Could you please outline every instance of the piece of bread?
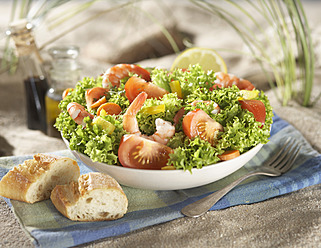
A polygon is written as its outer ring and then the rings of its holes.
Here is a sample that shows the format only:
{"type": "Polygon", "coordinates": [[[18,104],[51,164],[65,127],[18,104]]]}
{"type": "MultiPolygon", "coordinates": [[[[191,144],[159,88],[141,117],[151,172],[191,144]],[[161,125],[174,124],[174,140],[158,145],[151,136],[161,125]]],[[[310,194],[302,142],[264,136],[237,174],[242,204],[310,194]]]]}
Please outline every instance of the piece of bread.
{"type": "Polygon", "coordinates": [[[112,220],[120,218],[127,212],[128,201],[126,196],[121,187],[116,180],[107,174],[95,172],[91,172],[80,176],[77,184],[73,182],[67,185],[57,185],[51,193],[51,198],[52,202],[60,213],[61,213],[66,217],[72,220],[79,221],[93,221],[112,220]]]}
{"type": "Polygon", "coordinates": [[[0,195],[4,197],[25,202],[32,203],[47,199],[49,200],[52,189],[59,184],[66,184],[72,181],[77,181],[80,175],[79,167],[76,161],[70,158],[44,154],[38,154],[34,155],[34,159],[27,160],[22,164],[15,167],[4,176],[0,182],[0,195]]]}

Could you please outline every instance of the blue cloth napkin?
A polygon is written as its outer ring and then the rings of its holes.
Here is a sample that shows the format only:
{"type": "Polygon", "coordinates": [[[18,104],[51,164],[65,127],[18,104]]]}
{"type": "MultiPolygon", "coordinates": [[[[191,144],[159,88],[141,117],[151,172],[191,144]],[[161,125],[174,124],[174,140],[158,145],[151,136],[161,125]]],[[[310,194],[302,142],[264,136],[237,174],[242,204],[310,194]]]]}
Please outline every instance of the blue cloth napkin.
{"type": "MultiPolygon", "coordinates": [[[[165,191],[142,190],[123,186],[129,202],[128,213],[122,218],[114,221],[92,222],[74,222],[61,215],[49,200],[33,204],[29,204],[13,200],[5,199],[10,206],[23,227],[33,241],[36,247],[69,247],[108,237],[113,237],[131,232],[131,231],[183,217],[180,211],[184,206],[205,196],[221,188],[266,161],[271,154],[278,150],[290,135],[303,145],[293,169],[280,177],[270,177],[258,176],[244,182],[220,200],[211,210],[222,209],[241,204],[250,204],[298,190],[305,187],[321,183],[321,155],[314,150],[298,131],[291,125],[275,115],[271,131],[271,139],[250,162],[236,172],[225,178],[205,186],[185,190],[165,191]]],[[[13,167],[32,157],[26,156],[6,157],[0,158],[0,174],[1,178],[13,167]]],[[[54,154],[74,158],[68,150],[54,152],[54,154]]],[[[82,173],[90,172],[82,162],[78,161],[82,173]]]]}

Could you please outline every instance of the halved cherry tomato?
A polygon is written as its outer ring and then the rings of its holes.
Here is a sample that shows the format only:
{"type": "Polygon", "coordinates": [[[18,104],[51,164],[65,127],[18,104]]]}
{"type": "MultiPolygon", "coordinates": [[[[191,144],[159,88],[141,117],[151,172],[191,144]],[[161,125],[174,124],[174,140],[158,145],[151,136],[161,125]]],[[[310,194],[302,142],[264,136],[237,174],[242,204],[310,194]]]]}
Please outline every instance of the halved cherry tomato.
{"type": "Polygon", "coordinates": [[[127,134],[122,137],[119,148],[118,153],[119,160],[122,166],[131,168],[142,169],[158,170],[165,166],[169,158],[169,154],[174,152],[170,147],[134,134],[127,134]]]}
{"type": "Polygon", "coordinates": [[[230,160],[239,156],[240,156],[240,152],[237,150],[228,150],[230,151],[226,151],[222,154],[217,156],[223,161],[230,160]]]}
{"type": "Polygon", "coordinates": [[[265,123],[266,111],[265,106],[263,102],[259,100],[255,100],[253,99],[251,100],[239,100],[242,109],[245,109],[253,113],[256,120],[257,121],[262,123],[263,124],[265,123]]]}
{"type": "Polygon", "coordinates": [[[111,115],[116,115],[120,114],[122,110],[120,106],[118,104],[110,102],[106,103],[105,103],[99,106],[99,108],[97,110],[97,115],[99,116],[103,108],[106,113],[106,114],[111,115]]]}
{"type": "Polygon", "coordinates": [[[128,80],[125,85],[125,92],[126,96],[131,103],[136,97],[139,93],[143,92],[143,91],[147,93],[149,99],[150,98],[156,98],[158,99],[162,97],[166,94],[169,93],[164,89],[152,83],[146,82],[144,79],[137,77],[134,76],[129,79],[128,80]]]}
{"type": "Polygon", "coordinates": [[[183,119],[183,124],[182,122],[184,134],[185,133],[189,138],[194,138],[198,136],[202,139],[207,141],[213,145],[217,144],[216,143],[217,137],[219,132],[223,130],[223,126],[219,123],[213,120],[207,113],[200,109],[196,109],[192,111],[190,111],[183,119]]]}

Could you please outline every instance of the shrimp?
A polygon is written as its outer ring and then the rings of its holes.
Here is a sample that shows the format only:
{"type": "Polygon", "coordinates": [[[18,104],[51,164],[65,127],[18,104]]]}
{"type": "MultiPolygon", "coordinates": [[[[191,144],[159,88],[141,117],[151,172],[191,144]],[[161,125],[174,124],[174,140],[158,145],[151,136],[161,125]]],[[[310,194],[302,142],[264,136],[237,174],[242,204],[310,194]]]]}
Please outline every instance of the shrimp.
{"type": "Polygon", "coordinates": [[[145,135],[142,135],[139,129],[138,124],[136,117],[137,114],[142,107],[147,98],[147,93],[143,92],[141,92],[134,100],[128,108],[126,112],[123,117],[123,126],[126,131],[132,134],[135,134],[147,139],[152,140],[165,145],[168,141],[175,133],[175,128],[170,122],[162,120],[163,119],[157,118],[155,121],[156,127],[156,131],[153,135],[149,136],[145,135]]]}
{"type": "Polygon", "coordinates": [[[208,105],[213,104],[214,110],[210,112],[213,114],[216,114],[220,112],[220,108],[218,104],[213,101],[206,101],[200,100],[196,100],[191,103],[192,106],[196,106],[198,102],[199,103],[205,103],[208,107],[208,105]]]}
{"type": "Polygon", "coordinates": [[[151,80],[149,72],[143,68],[139,66],[132,64],[118,64],[108,69],[103,75],[103,77],[102,84],[104,88],[109,88],[111,83],[112,86],[116,86],[118,87],[120,83],[120,80],[125,78],[129,76],[130,73],[139,75],[140,76],[147,81],[151,80]]]}
{"type": "Polygon", "coordinates": [[[85,94],[86,104],[88,109],[95,108],[99,107],[99,106],[107,101],[105,96],[108,92],[109,91],[105,88],[99,87],[93,87],[95,88],[88,89],[85,94]]]}
{"type": "Polygon", "coordinates": [[[175,128],[170,122],[157,118],[155,121],[156,127],[156,131],[153,135],[149,136],[148,135],[148,139],[155,141],[164,145],[166,145],[171,137],[173,137],[175,133],[175,128]]]}
{"type": "Polygon", "coordinates": [[[218,85],[224,88],[231,87],[233,86],[231,85],[235,85],[241,90],[252,90],[256,88],[254,86],[250,81],[240,78],[237,77],[232,74],[230,74],[222,72],[217,72],[213,75],[216,76],[216,81],[215,79],[214,84],[218,85]]]}
{"type": "Polygon", "coordinates": [[[143,92],[141,92],[130,105],[123,116],[123,128],[128,132],[132,134],[136,134],[141,135],[141,133],[139,129],[138,124],[136,117],[136,115],[142,107],[144,103],[147,98],[147,93],[143,92]]]}
{"type": "Polygon", "coordinates": [[[67,105],[67,110],[68,112],[71,117],[76,123],[85,127],[86,125],[87,124],[83,121],[85,117],[89,116],[92,120],[94,117],[91,113],[87,112],[84,106],[80,105],[81,104],[74,102],[72,102],[67,105]]]}

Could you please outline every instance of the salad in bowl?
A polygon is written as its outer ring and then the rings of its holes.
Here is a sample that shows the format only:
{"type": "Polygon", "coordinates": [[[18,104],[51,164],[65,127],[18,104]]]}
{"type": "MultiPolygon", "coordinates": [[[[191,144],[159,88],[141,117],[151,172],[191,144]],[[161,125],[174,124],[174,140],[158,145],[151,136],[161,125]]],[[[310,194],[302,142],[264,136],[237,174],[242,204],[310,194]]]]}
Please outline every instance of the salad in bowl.
{"type": "Polygon", "coordinates": [[[170,71],[162,68],[143,68],[137,65],[129,64],[119,64],[109,69],[102,75],[95,78],[84,78],[76,84],[75,88],[66,90],[62,100],[59,105],[61,112],[57,119],[55,125],[67,142],[71,150],[86,157],[92,162],[129,170],[156,170],[163,173],[176,170],[193,175],[194,171],[218,164],[223,164],[228,161],[236,160],[251,149],[268,142],[273,113],[268,99],[264,92],[258,90],[248,81],[223,72],[204,71],[200,65],[190,65],[189,68],[170,71]]]}

